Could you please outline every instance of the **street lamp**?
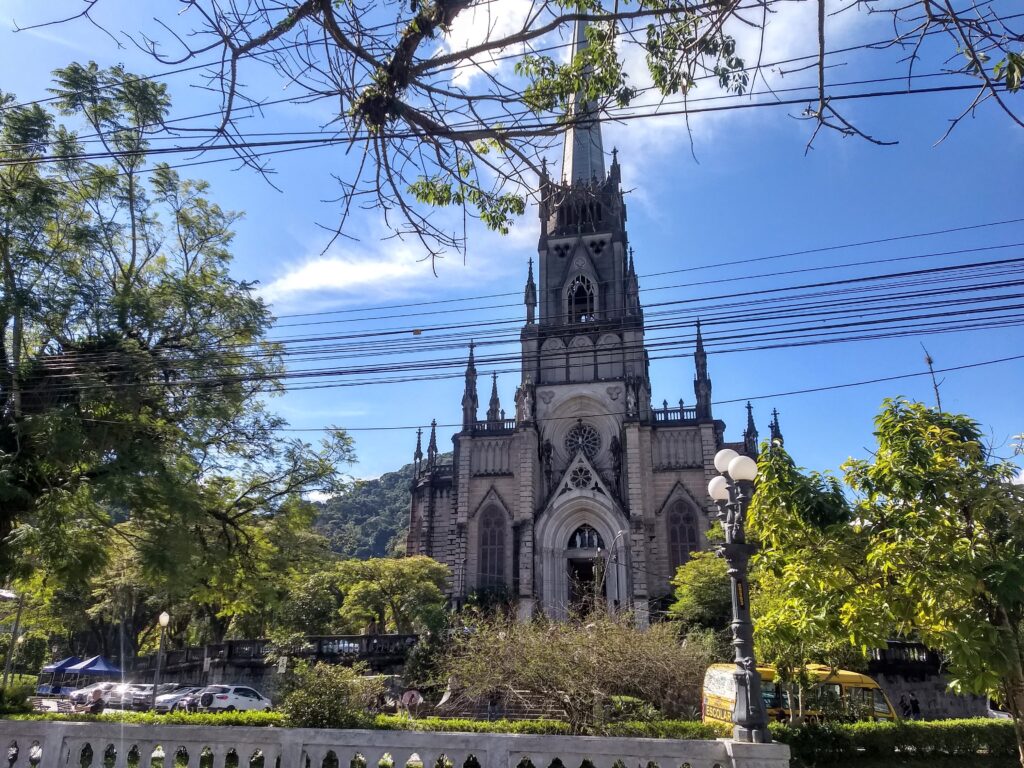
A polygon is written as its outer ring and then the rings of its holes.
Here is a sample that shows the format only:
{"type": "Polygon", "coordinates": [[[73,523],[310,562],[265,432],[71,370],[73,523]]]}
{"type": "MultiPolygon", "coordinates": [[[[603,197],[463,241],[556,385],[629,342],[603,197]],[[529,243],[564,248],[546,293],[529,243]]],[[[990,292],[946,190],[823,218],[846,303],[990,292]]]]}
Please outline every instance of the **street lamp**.
{"type": "Polygon", "coordinates": [[[736,694],[733,715],[734,731],[733,736],[736,741],[767,743],[771,741],[761,689],[761,681],[756,666],[753,642],[753,628],[750,616],[748,582],[748,563],[754,547],[746,542],[744,528],[746,514],[753,492],[753,481],[757,475],[757,465],[754,460],[731,449],[723,449],[715,455],[714,466],[722,474],[713,478],[708,485],[708,493],[718,507],[717,517],[722,523],[725,535],[725,544],[718,551],[726,560],[731,583],[732,618],[731,625],[736,668],[734,672],[736,694]]]}
{"type": "Polygon", "coordinates": [[[161,663],[164,652],[165,638],[165,633],[171,617],[167,611],[163,611],[159,616],[158,621],[160,628],[159,650],[157,655],[153,686],[151,694],[151,708],[155,713],[157,692],[160,682],[161,663]]]}
{"type": "MultiPolygon", "coordinates": [[[[621,607],[623,580],[620,579],[618,554],[615,548],[618,540],[627,534],[626,530],[620,529],[612,540],[608,548],[609,552],[607,560],[616,567],[615,576],[615,583],[616,593],[619,597],[614,600],[613,605],[616,614],[621,607]]],[[[607,578],[607,570],[603,568],[600,575],[600,579],[595,579],[595,599],[600,599],[600,594],[604,589],[607,578]]],[[[602,555],[602,548],[598,546],[597,550],[598,560],[602,555]]]]}

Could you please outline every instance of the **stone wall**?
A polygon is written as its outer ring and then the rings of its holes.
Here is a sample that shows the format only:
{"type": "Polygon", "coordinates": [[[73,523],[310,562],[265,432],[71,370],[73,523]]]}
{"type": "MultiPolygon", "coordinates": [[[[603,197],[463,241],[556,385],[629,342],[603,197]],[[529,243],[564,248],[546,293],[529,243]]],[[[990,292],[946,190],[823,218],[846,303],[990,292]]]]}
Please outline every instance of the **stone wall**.
{"type": "Polygon", "coordinates": [[[199,768],[204,751],[212,757],[211,768],[224,768],[233,751],[240,768],[279,763],[280,768],[322,768],[329,764],[345,766],[360,756],[368,766],[376,766],[387,753],[397,768],[413,765],[431,766],[444,757],[456,768],[466,768],[472,755],[481,768],[515,768],[525,757],[540,768],[553,765],[578,766],[587,760],[596,768],[611,768],[616,764],[677,768],[684,764],[694,768],[789,768],[790,749],[784,744],[744,744],[727,740],[707,741],[661,739],[449,733],[394,731],[147,725],[125,725],[115,722],[0,721],[0,738],[8,748],[9,768],[63,768],[67,766],[102,766],[108,749],[113,748],[115,768],[127,768],[131,751],[138,751],[138,768],[150,768],[155,757],[163,757],[161,764],[168,764],[166,749],[189,768],[199,768]],[[91,762],[82,758],[91,753],[91,762]]]}
{"type": "Polygon", "coordinates": [[[921,712],[921,719],[937,719],[985,717],[988,703],[984,697],[969,695],[957,695],[948,690],[948,678],[942,675],[918,675],[908,676],[889,674],[875,674],[874,677],[886,694],[899,715],[903,715],[900,702],[904,695],[909,702],[911,694],[916,696],[921,712]]]}

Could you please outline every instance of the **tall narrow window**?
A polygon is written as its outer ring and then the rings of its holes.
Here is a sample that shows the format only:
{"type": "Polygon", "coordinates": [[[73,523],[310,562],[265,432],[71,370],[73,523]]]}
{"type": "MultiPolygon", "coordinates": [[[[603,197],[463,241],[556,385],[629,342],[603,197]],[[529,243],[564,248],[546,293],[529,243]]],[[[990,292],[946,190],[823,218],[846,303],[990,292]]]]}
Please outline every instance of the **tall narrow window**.
{"type": "Polygon", "coordinates": [[[690,558],[691,554],[699,549],[699,535],[694,514],[683,502],[677,501],[673,506],[668,519],[668,537],[670,562],[673,574],[677,568],[687,562],[690,558]]]}
{"type": "Polygon", "coordinates": [[[596,316],[596,299],[593,285],[589,279],[579,274],[571,283],[567,293],[569,322],[573,323],[588,322],[594,320],[596,316]]]}
{"type": "Polygon", "coordinates": [[[479,562],[478,587],[483,589],[503,587],[505,583],[505,523],[504,514],[498,508],[490,507],[482,513],[479,523],[479,562]]]}

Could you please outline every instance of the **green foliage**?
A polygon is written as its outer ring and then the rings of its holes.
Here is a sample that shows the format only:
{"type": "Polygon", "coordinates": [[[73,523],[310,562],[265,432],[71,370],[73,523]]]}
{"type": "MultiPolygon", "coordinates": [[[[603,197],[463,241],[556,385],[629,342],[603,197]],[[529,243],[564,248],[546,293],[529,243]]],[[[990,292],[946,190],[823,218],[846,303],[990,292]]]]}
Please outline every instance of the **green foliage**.
{"type": "Polygon", "coordinates": [[[106,655],[118,650],[123,625],[130,654],[155,643],[155,617],[166,607],[173,616],[172,638],[217,641],[232,633],[261,634],[265,614],[277,606],[291,577],[303,569],[314,569],[325,554],[324,541],[310,533],[313,507],[301,497],[310,491],[339,491],[338,467],[352,459],[352,443],[344,433],[332,432],[318,447],[280,436],[284,422],[265,408],[283,369],[278,347],[264,338],[272,319],[252,284],[231,277],[232,228],[240,215],[216,205],[205,182],[183,179],[167,165],[151,163],[146,152],[171,105],[165,87],[156,81],[92,64],[73,64],[55,72],[54,102],[67,128],[39,106],[14,108],[12,97],[1,94],[0,153],[0,378],[0,567],[26,596],[26,623],[65,638],[86,630],[106,655]],[[97,136],[112,159],[105,164],[86,157],[71,127],[82,127],[97,136]],[[63,157],[58,163],[36,163],[44,154],[63,157]]]}
{"type": "Polygon", "coordinates": [[[447,566],[425,556],[415,556],[397,559],[382,558],[363,561],[349,560],[338,565],[338,577],[343,596],[340,614],[343,624],[350,631],[359,631],[373,622],[381,632],[387,629],[400,633],[408,633],[439,629],[444,625],[446,600],[444,592],[451,574],[447,566]]]}
{"type": "MultiPolygon", "coordinates": [[[[500,733],[546,735],[569,735],[575,732],[568,723],[556,720],[499,720],[445,719],[433,717],[412,719],[404,715],[377,715],[373,727],[384,730],[407,730],[433,732],[500,733]]],[[[607,723],[591,733],[595,735],[674,739],[694,739],[709,740],[731,735],[731,727],[725,724],[683,720],[653,720],[649,721],[627,721],[607,723]]]]}
{"type": "Polygon", "coordinates": [[[703,722],[692,720],[646,720],[644,721],[628,721],[609,723],[602,728],[600,735],[650,738],[711,740],[721,738],[731,738],[733,728],[729,724],[717,722],[703,722]]]}
{"type": "MultiPolygon", "coordinates": [[[[569,735],[574,732],[568,723],[556,720],[480,720],[436,717],[412,718],[405,715],[362,715],[351,721],[359,725],[338,726],[317,724],[306,726],[305,721],[288,718],[283,712],[175,713],[165,714],[125,712],[99,715],[47,713],[43,714],[13,715],[11,719],[92,722],[119,722],[143,725],[163,724],[217,726],[283,727],[357,727],[379,730],[546,735],[569,735]]],[[[695,739],[708,740],[726,737],[732,732],[727,724],[682,720],[606,722],[594,735],[673,739],[695,739]]]]}
{"type": "Polygon", "coordinates": [[[366,669],[364,665],[347,666],[318,663],[311,666],[304,666],[297,670],[294,681],[280,706],[280,710],[291,726],[311,728],[369,728],[373,721],[371,712],[384,692],[383,684],[380,678],[366,676],[366,669]]]}
{"type": "MultiPolygon", "coordinates": [[[[360,558],[383,557],[403,553],[409,514],[409,486],[413,476],[413,464],[407,464],[395,472],[386,473],[375,479],[355,481],[352,486],[336,496],[319,504],[315,526],[317,531],[328,538],[332,551],[344,558],[360,558]]],[[[442,460],[450,458],[448,454],[440,456],[442,460]]]]}
{"type": "MultiPolygon", "coordinates": [[[[758,661],[776,666],[780,684],[795,694],[801,689],[807,690],[809,682],[803,670],[808,663],[824,664],[837,668],[858,668],[863,665],[865,650],[852,644],[841,618],[841,608],[860,576],[858,569],[863,556],[850,524],[851,510],[835,477],[813,473],[804,475],[780,446],[764,446],[760,458],[757,490],[748,515],[748,536],[762,545],[761,554],[752,560],[751,596],[758,661]],[[830,565],[826,568],[821,567],[822,560],[830,565]]],[[[792,716],[798,720],[803,713],[794,709],[792,716]]]]}
{"type": "Polygon", "coordinates": [[[403,730],[427,732],[505,733],[548,735],[566,735],[572,733],[568,723],[555,720],[493,720],[489,721],[460,718],[413,718],[403,715],[377,715],[374,721],[374,727],[381,730],[403,730]]]}
{"type": "Polygon", "coordinates": [[[829,522],[833,514],[808,513],[806,509],[828,509],[836,490],[799,474],[780,447],[773,447],[761,457],[761,478],[750,514],[750,529],[763,545],[756,569],[759,591],[754,603],[760,649],[773,643],[782,650],[806,637],[823,647],[878,648],[891,634],[915,634],[927,645],[943,652],[956,689],[985,694],[1005,702],[1014,719],[1019,744],[1024,755],[1024,600],[1024,488],[1012,482],[1017,467],[989,460],[978,425],[966,416],[940,412],[919,403],[888,399],[875,421],[877,444],[871,460],[849,460],[843,465],[844,481],[855,499],[850,522],[829,522]],[[807,502],[808,490],[826,503],[807,502]]]}
{"type": "Polygon", "coordinates": [[[136,725],[159,725],[239,726],[252,727],[281,727],[288,724],[283,713],[271,711],[244,711],[209,713],[188,713],[179,711],[165,714],[157,714],[150,712],[125,712],[110,712],[99,715],[80,713],[61,714],[53,713],[37,713],[14,716],[10,719],[27,720],[89,722],[113,722],[136,725]]]}
{"type": "Polygon", "coordinates": [[[8,688],[0,688],[0,715],[6,715],[19,713],[23,713],[31,711],[31,707],[29,703],[29,697],[34,694],[34,689],[32,685],[8,685],[8,688]]]}
{"type": "Polygon", "coordinates": [[[596,613],[583,620],[563,622],[536,621],[525,624],[504,616],[480,619],[464,630],[451,631],[448,652],[440,667],[440,680],[457,680],[456,695],[471,701],[517,697],[523,691],[541,697],[562,708],[575,732],[599,730],[615,697],[630,696],[658,710],[662,717],[693,713],[698,709],[703,676],[710,660],[705,646],[679,642],[676,628],[668,624],[656,625],[647,630],[638,630],[630,617],[615,619],[596,613]]]}
{"type": "Polygon", "coordinates": [[[672,581],[676,601],[669,607],[669,615],[680,623],[684,630],[703,628],[719,631],[728,629],[731,618],[731,591],[725,560],[712,551],[695,552],[686,563],[679,567],[672,581]]]}
{"type": "Polygon", "coordinates": [[[922,758],[961,757],[982,754],[995,758],[1013,755],[1017,749],[1013,724],[1009,721],[978,718],[962,720],[836,723],[805,725],[796,729],[776,722],[770,725],[773,739],[790,745],[794,766],[831,765],[866,760],[891,761],[906,755],[922,758]]]}

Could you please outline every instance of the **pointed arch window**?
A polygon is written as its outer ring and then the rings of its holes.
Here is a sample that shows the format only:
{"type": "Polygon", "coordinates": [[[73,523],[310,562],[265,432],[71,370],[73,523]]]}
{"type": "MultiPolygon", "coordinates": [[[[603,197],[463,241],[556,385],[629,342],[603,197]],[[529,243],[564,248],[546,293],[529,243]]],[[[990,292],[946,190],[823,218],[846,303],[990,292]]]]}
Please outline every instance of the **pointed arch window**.
{"type": "Polygon", "coordinates": [[[673,572],[688,561],[693,553],[700,549],[700,541],[695,514],[688,506],[681,501],[677,501],[672,507],[668,520],[668,537],[670,564],[673,572]]]}
{"type": "Polygon", "coordinates": [[[592,282],[586,276],[578,275],[571,282],[567,291],[567,307],[569,322],[574,323],[589,322],[596,319],[596,293],[592,282]]]}
{"type": "Polygon", "coordinates": [[[479,560],[478,587],[483,589],[503,587],[505,583],[505,517],[501,510],[494,507],[490,507],[483,512],[479,522],[479,560]]]}

